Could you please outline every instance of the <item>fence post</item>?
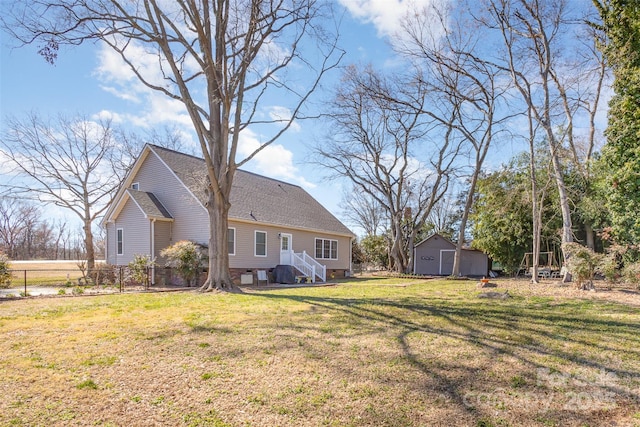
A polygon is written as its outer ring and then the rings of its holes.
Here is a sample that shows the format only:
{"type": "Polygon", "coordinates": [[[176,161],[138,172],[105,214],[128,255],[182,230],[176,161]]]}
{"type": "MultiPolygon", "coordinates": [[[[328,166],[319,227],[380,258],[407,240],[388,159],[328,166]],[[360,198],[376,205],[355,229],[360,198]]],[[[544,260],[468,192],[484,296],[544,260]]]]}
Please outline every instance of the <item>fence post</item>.
{"type": "Polygon", "coordinates": [[[27,271],[25,268],[24,273],[24,296],[26,297],[28,296],[27,289],[27,271]]]}

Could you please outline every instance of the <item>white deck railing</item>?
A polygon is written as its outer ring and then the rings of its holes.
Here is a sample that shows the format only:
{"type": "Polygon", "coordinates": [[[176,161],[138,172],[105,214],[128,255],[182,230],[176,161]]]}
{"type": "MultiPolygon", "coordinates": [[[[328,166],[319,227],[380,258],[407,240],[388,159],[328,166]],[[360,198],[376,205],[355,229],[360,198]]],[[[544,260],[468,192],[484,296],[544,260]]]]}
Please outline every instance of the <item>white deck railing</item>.
{"type": "Polygon", "coordinates": [[[316,277],[320,279],[322,282],[326,282],[326,267],[318,262],[312,257],[307,254],[305,250],[303,252],[298,254],[292,252],[292,265],[308,277],[310,277],[313,283],[317,282],[316,281],[316,277]]]}

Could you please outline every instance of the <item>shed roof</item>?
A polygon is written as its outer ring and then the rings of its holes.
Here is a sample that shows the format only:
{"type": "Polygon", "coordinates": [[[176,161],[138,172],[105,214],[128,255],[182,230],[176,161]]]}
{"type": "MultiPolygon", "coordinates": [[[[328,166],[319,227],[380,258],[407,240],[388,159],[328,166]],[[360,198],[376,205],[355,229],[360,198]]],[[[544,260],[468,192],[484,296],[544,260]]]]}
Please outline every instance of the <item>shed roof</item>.
{"type": "MultiPolygon", "coordinates": [[[[435,239],[439,238],[455,247],[456,245],[454,242],[438,233],[435,233],[425,239],[414,245],[414,247],[418,247],[423,245],[424,244],[425,244],[433,239],[435,239]]],[[[479,252],[483,253],[482,251],[475,249],[472,248],[468,246],[463,246],[462,250],[465,251],[475,252],[479,252]]]]}

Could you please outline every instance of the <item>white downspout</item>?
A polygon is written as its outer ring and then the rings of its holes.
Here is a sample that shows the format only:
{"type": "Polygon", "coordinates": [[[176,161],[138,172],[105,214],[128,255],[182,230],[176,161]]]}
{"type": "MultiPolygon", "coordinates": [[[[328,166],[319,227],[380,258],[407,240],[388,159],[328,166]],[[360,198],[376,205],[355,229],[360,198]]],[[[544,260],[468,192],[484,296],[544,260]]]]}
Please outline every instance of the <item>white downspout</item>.
{"type": "MultiPolygon", "coordinates": [[[[108,237],[109,231],[109,222],[107,222],[106,225],[106,236],[107,242],[105,245],[105,257],[104,255],[105,260],[105,264],[109,265],[109,241],[108,237]]],[[[63,257],[64,259],[64,255],[63,253],[63,257]]]]}
{"type": "Polygon", "coordinates": [[[417,273],[416,268],[417,264],[416,259],[416,248],[414,244],[413,253],[413,274],[416,275],[417,273]]]}
{"type": "Polygon", "coordinates": [[[349,273],[350,277],[353,276],[353,237],[350,237],[349,240],[349,273]]]}
{"type": "Polygon", "coordinates": [[[154,263],[155,257],[155,223],[156,219],[155,218],[151,220],[151,228],[150,245],[151,243],[150,254],[151,260],[153,263],[151,269],[151,285],[155,285],[155,261],[154,263]]]}
{"type": "Polygon", "coordinates": [[[119,262],[118,255],[118,245],[117,240],[118,242],[117,229],[118,231],[117,225],[117,221],[115,218],[113,224],[114,227],[113,232],[114,239],[113,245],[114,243],[114,255],[115,253],[114,260],[114,265],[118,266],[118,260],[119,262]]]}

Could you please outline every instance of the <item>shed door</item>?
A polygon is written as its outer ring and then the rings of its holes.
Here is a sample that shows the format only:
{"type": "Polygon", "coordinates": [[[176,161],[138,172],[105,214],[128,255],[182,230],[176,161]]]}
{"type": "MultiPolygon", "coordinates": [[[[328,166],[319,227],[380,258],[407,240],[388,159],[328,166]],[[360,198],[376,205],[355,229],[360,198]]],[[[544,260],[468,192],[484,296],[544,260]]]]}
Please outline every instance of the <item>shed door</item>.
{"type": "Polygon", "coordinates": [[[440,275],[448,276],[452,274],[455,254],[455,250],[440,250],[440,275]]]}

